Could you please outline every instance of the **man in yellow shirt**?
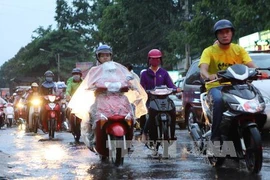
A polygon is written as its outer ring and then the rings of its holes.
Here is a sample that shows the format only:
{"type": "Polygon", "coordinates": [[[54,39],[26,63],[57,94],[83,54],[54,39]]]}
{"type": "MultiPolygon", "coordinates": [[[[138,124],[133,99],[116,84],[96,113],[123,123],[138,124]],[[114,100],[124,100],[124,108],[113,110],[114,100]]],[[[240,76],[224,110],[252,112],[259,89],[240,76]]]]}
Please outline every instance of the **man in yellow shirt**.
{"type": "MultiPolygon", "coordinates": [[[[201,76],[205,79],[213,80],[217,78],[217,72],[221,70],[226,70],[230,66],[234,64],[244,64],[252,69],[257,67],[252,60],[244,48],[236,44],[232,43],[232,39],[234,34],[235,29],[230,21],[225,19],[223,19],[216,22],[214,26],[214,30],[215,36],[218,42],[206,48],[203,52],[200,59],[199,65],[201,76]]],[[[206,88],[209,94],[212,98],[213,104],[212,132],[211,141],[217,141],[221,140],[221,135],[219,131],[219,126],[222,119],[223,109],[223,105],[221,92],[222,86],[218,81],[214,83],[206,84],[206,88]]]]}

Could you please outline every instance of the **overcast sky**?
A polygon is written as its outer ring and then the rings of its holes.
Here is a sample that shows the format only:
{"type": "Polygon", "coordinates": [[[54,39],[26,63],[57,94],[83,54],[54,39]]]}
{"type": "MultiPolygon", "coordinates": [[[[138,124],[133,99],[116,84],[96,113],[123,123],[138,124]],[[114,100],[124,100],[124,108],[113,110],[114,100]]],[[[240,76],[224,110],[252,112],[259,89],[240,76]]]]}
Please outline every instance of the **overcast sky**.
{"type": "Polygon", "coordinates": [[[56,0],[0,0],[0,62],[0,66],[6,61],[7,61],[16,55],[20,48],[25,46],[31,42],[31,36],[33,35],[33,31],[37,29],[40,25],[46,28],[52,24],[54,29],[56,26],[56,22],[54,21],[56,2],[56,0]]]}

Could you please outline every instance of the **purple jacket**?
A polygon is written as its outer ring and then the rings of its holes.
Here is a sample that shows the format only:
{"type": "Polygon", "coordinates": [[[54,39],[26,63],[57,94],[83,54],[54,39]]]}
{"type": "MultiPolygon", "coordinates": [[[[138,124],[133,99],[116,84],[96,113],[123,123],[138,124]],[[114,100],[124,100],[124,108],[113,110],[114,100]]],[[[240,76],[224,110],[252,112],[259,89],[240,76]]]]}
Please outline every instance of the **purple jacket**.
{"type": "Polygon", "coordinates": [[[145,90],[151,90],[155,88],[155,86],[167,85],[167,87],[175,89],[177,89],[177,88],[173,83],[171,78],[166,70],[162,68],[159,68],[157,72],[155,73],[150,69],[148,68],[147,70],[142,72],[140,79],[140,82],[142,86],[145,90]]]}

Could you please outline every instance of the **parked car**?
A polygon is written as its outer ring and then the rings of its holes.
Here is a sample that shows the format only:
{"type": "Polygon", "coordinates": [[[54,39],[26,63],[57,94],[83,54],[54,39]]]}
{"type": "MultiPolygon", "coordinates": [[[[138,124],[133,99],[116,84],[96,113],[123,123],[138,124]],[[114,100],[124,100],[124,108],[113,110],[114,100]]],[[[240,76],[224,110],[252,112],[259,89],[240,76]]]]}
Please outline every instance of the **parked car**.
{"type": "MultiPolygon", "coordinates": [[[[183,114],[185,121],[189,129],[189,124],[194,122],[201,122],[202,116],[201,101],[200,103],[201,86],[203,82],[203,81],[200,76],[200,71],[198,66],[199,60],[200,59],[198,59],[193,62],[188,71],[186,75],[186,77],[183,84],[182,101],[183,109],[183,114]]],[[[251,82],[261,91],[261,92],[264,98],[266,105],[265,113],[267,114],[267,120],[265,124],[263,129],[269,131],[270,129],[270,79],[268,80],[259,80],[251,82]]],[[[249,53],[250,56],[258,67],[270,67],[270,53],[249,53]]],[[[269,71],[266,72],[270,75],[269,71]]]]}
{"type": "Polygon", "coordinates": [[[172,99],[175,105],[176,113],[176,125],[177,123],[180,128],[181,129],[185,129],[186,125],[185,121],[182,114],[183,110],[182,104],[182,100],[180,99],[175,95],[170,95],[169,98],[172,99]]]}

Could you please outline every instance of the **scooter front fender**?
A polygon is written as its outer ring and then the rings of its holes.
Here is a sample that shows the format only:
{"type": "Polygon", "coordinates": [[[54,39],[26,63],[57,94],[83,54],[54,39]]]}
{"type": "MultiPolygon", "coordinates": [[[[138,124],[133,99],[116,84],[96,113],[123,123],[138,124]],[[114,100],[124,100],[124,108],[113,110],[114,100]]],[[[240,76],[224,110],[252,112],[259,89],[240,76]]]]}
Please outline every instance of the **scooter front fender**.
{"type": "Polygon", "coordinates": [[[127,133],[127,128],[121,123],[115,122],[117,123],[110,124],[106,129],[106,134],[110,134],[118,137],[123,136],[127,133]]]}

